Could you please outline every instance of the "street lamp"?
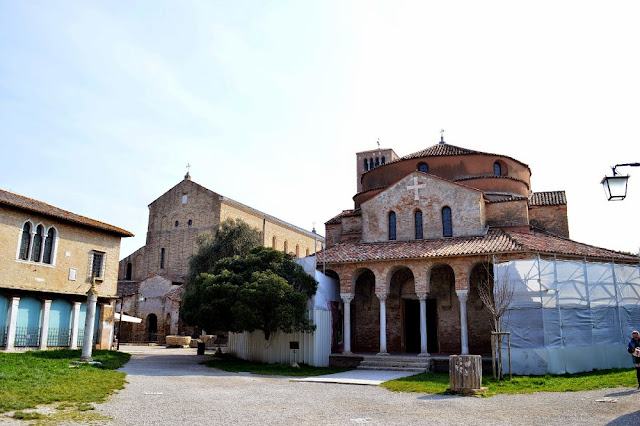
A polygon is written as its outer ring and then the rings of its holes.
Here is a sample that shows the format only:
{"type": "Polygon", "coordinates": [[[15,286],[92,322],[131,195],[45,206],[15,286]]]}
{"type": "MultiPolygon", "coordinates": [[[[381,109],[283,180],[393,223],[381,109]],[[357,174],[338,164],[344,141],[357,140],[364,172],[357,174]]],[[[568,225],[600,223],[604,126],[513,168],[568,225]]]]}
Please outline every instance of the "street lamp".
{"type": "Polygon", "coordinates": [[[628,175],[619,175],[616,170],[617,167],[623,167],[627,166],[632,167],[636,167],[640,166],[640,163],[628,163],[624,164],[618,164],[612,168],[613,176],[605,176],[600,183],[603,185],[608,201],[620,201],[625,199],[627,191],[627,183],[630,176],[628,175]]]}

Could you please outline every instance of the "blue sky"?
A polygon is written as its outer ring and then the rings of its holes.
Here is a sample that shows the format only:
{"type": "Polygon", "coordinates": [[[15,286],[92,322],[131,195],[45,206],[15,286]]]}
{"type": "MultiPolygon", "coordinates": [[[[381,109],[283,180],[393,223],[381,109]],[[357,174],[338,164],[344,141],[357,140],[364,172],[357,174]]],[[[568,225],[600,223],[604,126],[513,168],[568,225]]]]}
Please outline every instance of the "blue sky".
{"type": "Polygon", "coordinates": [[[606,202],[599,182],[615,163],[640,162],[640,64],[638,54],[640,3],[633,1],[590,2],[436,1],[255,1],[21,2],[0,0],[0,187],[133,231],[137,237],[123,240],[121,258],[144,245],[149,203],[181,180],[189,162],[194,181],[210,189],[302,227],[323,231],[323,223],[344,209],[352,208],[355,191],[355,152],[376,148],[376,139],[402,156],[436,144],[444,127],[446,141],[457,146],[511,156],[531,166],[533,191],[567,190],[571,238],[610,249],[637,252],[640,246],[640,168],[622,169],[631,174],[628,199],[620,203],[606,202]]]}

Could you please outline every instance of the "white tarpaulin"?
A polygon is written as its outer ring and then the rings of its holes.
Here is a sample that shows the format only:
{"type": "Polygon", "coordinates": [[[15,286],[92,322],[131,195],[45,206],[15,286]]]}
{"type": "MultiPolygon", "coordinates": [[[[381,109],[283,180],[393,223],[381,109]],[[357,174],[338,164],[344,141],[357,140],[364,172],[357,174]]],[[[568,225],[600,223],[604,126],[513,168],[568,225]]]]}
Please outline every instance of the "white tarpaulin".
{"type": "Polygon", "coordinates": [[[494,287],[500,285],[499,281],[506,282],[515,289],[511,309],[505,316],[505,330],[511,332],[512,370],[517,374],[571,373],[596,369],[631,367],[631,357],[626,351],[626,346],[632,330],[640,328],[640,266],[536,258],[494,264],[494,287]]]}
{"type": "Polygon", "coordinates": [[[137,323],[141,323],[143,319],[123,314],[118,313],[114,313],[114,316],[115,320],[125,322],[137,323]]]}

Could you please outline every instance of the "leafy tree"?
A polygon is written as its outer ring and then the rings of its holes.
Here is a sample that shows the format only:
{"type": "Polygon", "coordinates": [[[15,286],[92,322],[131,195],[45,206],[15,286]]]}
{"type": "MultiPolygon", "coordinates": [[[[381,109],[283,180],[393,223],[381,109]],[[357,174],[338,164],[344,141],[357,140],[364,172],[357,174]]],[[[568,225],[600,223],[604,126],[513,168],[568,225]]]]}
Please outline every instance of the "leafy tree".
{"type": "Polygon", "coordinates": [[[226,219],[221,223],[215,237],[210,233],[203,234],[197,238],[198,249],[197,253],[191,257],[190,262],[189,274],[187,278],[188,285],[194,282],[196,278],[200,273],[212,271],[215,263],[221,259],[238,255],[243,256],[247,255],[252,249],[261,245],[261,239],[258,231],[242,220],[226,219]]]}
{"type": "Polygon", "coordinates": [[[262,330],[267,341],[273,332],[311,331],[316,329],[307,316],[307,300],[316,292],[317,284],[314,278],[305,273],[302,267],[294,262],[292,256],[269,248],[257,247],[244,257],[238,256],[222,259],[216,262],[210,273],[202,273],[197,276],[183,298],[182,314],[185,321],[207,329],[237,332],[262,330]]]}

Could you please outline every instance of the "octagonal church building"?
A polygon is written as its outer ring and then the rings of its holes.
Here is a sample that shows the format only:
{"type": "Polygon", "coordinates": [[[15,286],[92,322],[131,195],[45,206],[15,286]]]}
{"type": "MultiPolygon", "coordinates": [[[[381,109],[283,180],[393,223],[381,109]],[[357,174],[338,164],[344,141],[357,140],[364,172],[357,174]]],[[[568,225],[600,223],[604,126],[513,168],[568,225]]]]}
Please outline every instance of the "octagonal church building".
{"type": "Polygon", "coordinates": [[[379,149],[357,153],[357,191],[352,209],[345,210],[325,223],[326,249],[317,255],[318,266],[324,264],[326,273],[339,281],[341,299],[338,346],[332,351],[344,354],[415,354],[426,358],[451,354],[491,354],[492,317],[479,297],[478,288],[487,279],[494,288],[502,282],[514,291],[504,326],[510,332],[514,373],[535,374],[573,372],[602,368],[631,366],[630,356],[626,353],[626,340],[640,317],[640,257],[570,240],[565,191],[537,192],[532,191],[531,170],[527,164],[505,155],[480,152],[448,144],[442,139],[437,145],[400,158],[392,149],[379,149]]]}

